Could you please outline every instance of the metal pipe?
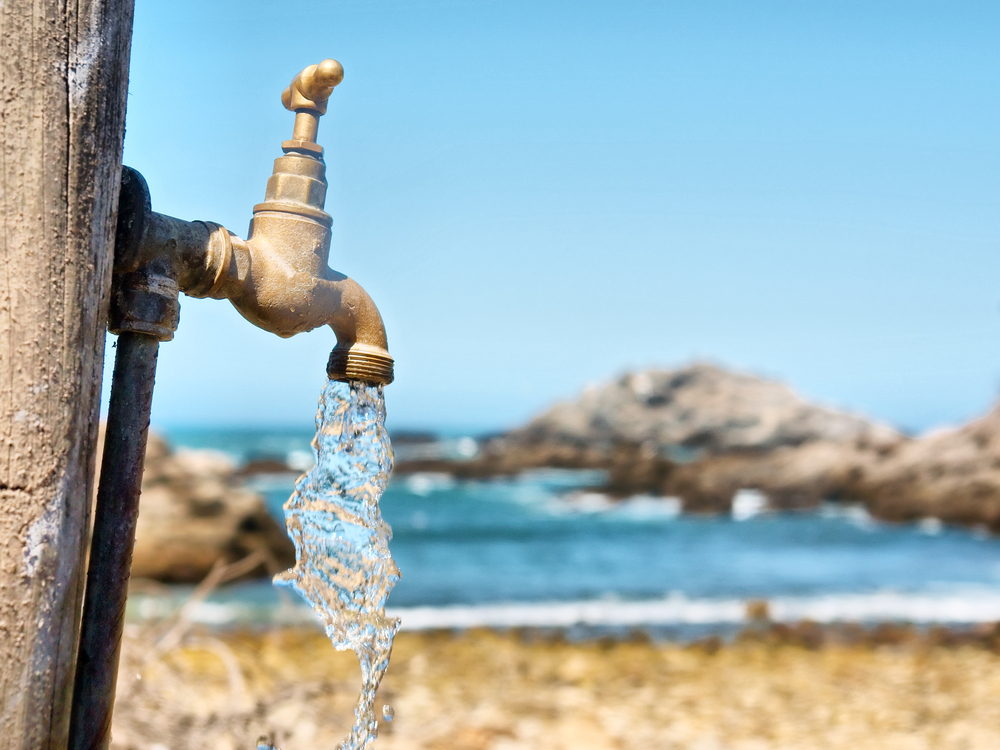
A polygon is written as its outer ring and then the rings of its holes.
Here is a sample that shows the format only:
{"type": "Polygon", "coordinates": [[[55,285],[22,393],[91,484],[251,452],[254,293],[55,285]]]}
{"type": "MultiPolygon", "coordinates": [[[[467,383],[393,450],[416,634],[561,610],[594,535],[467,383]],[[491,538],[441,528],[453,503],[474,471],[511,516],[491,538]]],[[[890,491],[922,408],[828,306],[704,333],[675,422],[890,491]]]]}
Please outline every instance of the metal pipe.
{"type": "Polygon", "coordinates": [[[109,747],[112,716],[135,531],[159,342],[156,338],[141,333],[123,332],[118,338],[94,522],[70,726],[69,750],[105,750],[109,747]]]}
{"type": "Polygon", "coordinates": [[[292,140],[307,141],[315,142],[318,134],[319,117],[312,112],[306,111],[297,112],[294,122],[292,140]]]}

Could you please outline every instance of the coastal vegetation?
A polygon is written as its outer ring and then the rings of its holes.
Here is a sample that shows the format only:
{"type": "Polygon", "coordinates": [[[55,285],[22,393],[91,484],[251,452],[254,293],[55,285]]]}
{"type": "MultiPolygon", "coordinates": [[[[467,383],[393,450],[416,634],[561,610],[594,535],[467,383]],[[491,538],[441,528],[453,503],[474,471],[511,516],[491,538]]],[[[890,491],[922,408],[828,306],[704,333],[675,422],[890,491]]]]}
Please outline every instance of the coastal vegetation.
{"type": "MultiPolygon", "coordinates": [[[[758,630],[724,646],[715,638],[688,645],[650,642],[642,637],[569,643],[556,634],[530,631],[400,634],[377,702],[395,707],[394,722],[381,721],[378,747],[387,750],[597,750],[644,747],[672,750],[789,750],[793,748],[908,750],[993,750],[1000,745],[1000,656],[993,628],[963,634],[898,627],[828,630],[806,622],[795,627],[758,630]]],[[[281,629],[262,632],[193,632],[180,646],[156,653],[150,631],[131,625],[126,633],[115,715],[113,750],[244,749],[263,736],[285,749],[331,747],[349,730],[359,678],[353,654],[334,652],[321,630],[281,629]]]]}

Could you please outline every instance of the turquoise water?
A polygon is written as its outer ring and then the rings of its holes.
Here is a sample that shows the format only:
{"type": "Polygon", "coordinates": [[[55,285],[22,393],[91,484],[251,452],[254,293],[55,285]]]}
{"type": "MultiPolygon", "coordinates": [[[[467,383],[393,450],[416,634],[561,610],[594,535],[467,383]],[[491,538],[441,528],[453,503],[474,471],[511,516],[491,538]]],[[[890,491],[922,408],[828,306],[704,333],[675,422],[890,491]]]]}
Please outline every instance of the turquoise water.
{"type": "MultiPolygon", "coordinates": [[[[856,620],[906,620],[920,622],[974,622],[1000,619],[1000,541],[983,533],[933,523],[894,525],[873,521],[859,507],[830,505],[813,512],[753,515],[746,519],[679,515],[676,501],[643,497],[616,504],[582,489],[600,481],[597,474],[547,471],[508,480],[457,483],[443,476],[422,475],[392,479],[382,498],[381,511],[393,530],[392,554],[404,574],[387,601],[391,612],[402,617],[403,628],[497,626],[657,627],[672,632],[741,622],[747,599],[767,598],[777,619],[856,620]]],[[[279,601],[265,583],[238,586],[215,600],[262,616],[279,601]]],[[[292,489],[295,476],[256,477],[253,481],[278,519],[292,489]]],[[[216,441],[215,449],[231,450],[225,441],[216,441]]]]}

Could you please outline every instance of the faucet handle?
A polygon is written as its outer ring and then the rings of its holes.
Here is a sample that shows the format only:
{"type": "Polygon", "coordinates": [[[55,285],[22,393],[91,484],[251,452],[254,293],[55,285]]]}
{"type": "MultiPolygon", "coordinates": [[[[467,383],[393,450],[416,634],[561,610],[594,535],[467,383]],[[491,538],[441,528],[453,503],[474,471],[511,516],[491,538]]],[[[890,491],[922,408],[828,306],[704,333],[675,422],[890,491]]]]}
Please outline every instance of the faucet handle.
{"type": "Polygon", "coordinates": [[[282,148],[285,153],[294,153],[310,155],[317,158],[322,158],[323,148],[316,143],[320,115],[326,114],[328,99],[334,89],[343,79],[344,73],[342,65],[337,60],[327,59],[316,65],[311,65],[300,72],[282,94],[282,101],[285,108],[296,113],[292,139],[282,143],[282,148]]]}
{"type": "Polygon", "coordinates": [[[318,115],[326,115],[328,99],[337,85],[343,80],[344,72],[341,63],[333,59],[327,59],[316,65],[310,65],[300,72],[282,94],[282,102],[286,109],[297,112],[309,112],[318,115]]]}

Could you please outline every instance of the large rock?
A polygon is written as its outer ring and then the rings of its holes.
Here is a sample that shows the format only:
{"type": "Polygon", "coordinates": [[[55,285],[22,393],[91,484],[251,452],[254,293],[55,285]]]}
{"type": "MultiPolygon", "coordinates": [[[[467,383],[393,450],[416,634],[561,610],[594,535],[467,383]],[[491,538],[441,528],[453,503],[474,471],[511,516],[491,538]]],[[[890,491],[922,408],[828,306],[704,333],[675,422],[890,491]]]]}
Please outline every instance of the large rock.
{"type": "Polygon", "coordinates": [[[686,510],[693,512],[729,512],[735,494],[742,489],[755,489],[765,494],[770,508],[788,510],[814,507],[827,500],[853,501],[858,499],[856,489],[858,481],[865,473],[889,460],[901,443],[874,446],[864,442],[815,441],[799,446],[785,446],[766,453],[738,453],[707,457],[691,463],[676,466],[661,487],[661,494],[680,497],[686,510]]]}
{"type": "Polygon", "coordinates": [[[876,447],[856,442],[816,442],[797,447],[781,448],[762,455],[734,454],[709,458],[673,468],[659,488],[662,493],[680,496],[689,510],[727,510],[735,492],[742,488],[760,489],[774,508],[807,507],[828,499],[862,502],[874,517],[892,521],[912,521],[932,517],[948,523],[982,526],[1000,533],[1000,405],[984,417],[965,426],[876,447]]]}
{"type": "Polygon", "coordinates": [[[849,499],[858,480],[868,468],[886,460],[896,450],[894,445],[874,448],[865,443],[849,442],[816,441],[799,446],[786,446],[765,452],[736,452],[719,455],[708,455],[692,462],[678,463],[660,455],[648,445],[618,444],[603,467],[609,472],[606,484],[593,488],[618,498],[644,494],[678,497],[687,512],[714,513],[730,512],[734,496],[740,489],[756,489],[766,496],[769,507],[777,509],[799,509],[813,507],[829,499],[849,499]]]}
{"type": "Polygon", "coordinates": [[[148,441],[131,575],[168,582],[196,582],[202,580],[217,561],[235,562],[258,550],[263,551],[269,563],[258,567],[251,575],[269,575],[294,564],[294,548],[285,531],[269,514],[261,496],[239,486],[231,462],[223,455],[209,451],[172,451],[160,436],[150,433],[148,441]]]}
{"type": "Polygon", "coordinates": [[[617,497],[646,493],[681,498],[685,510],[693,512],[729,512],[734,495],[741,489],[759,489],[774,509],[807,508],[828,500],[863,502],[873,516],[898,522],[933,517],[946,522],[985,526],[1000,533],[1000,407],[964,427],[909,439],[890,427],[857,415],[811,404],[782,384],[703,363],[675,370],[629,373],[610,383],[589,389],[575,401],[555,405],[523,427],[484,443],[479,455],[470,461],[425,461],[399,465],[398,471],[445,471],[464,478],[510,474],[542,466],[607,469],[609,481],[599,489],[617,497]]]}
{"type": "Polygon", "coordinates": [[[639,446],[619,445],[609,464],[609,480],[604,490],[619,496],[645,492],[680,497],[686,510],[696,512],[728,512],[737,490],[756,488],[766,496],[771,507],[781,509],[812,507],[826,500],[862,502],[874,517],[892,521],[911,521],[935,517],[947,523],[982,526],[1000,533],[1000,405],[984,417],[958,429],[940,431],[918,438],[872,444],[864,440],[835,442],[828,440],[812,441],[799,446],[785,446],[766,452],[738,452],[706,456],[690,463],[674,464],[639,446]]]}
{"type": "Polygon", "coordinates": [[[890,451],[906,438],[890,427],[861,416],[811,404],[783,384],[701,363],[675,370],[628,373],[612,382],[586,390],[577,400],[554,405],[524,427],[484,442],[475,460],[399,462],[396,472],[443,471],[469,478],[510,474],[542,466],[609,469],[611,475],[609,489],[616,494],[655,492],[688,495],[693,508],[720,508],[746,480],[758,483],[794,480],[785,500],[796,505],[806,503],[854,469],[857,462],[865,463],[890,451]]]}
{"type": "Polygon", "coordinates": [[[569,444],[609,450],[621,443],[686,449],[701,455],[719,454],[737,451],[763,451],[821,441],[882,446],[895,443],[902,437],[893,428],[860,416],[809,403],[784,384],[743,373],[733,372],[710,364],[698,363],[676,370],[650,370],[627,374],[605,385],[589,388],[575,401],[557,404],[508,437],[517,442],[540,444],[569,444]]]}
{"type": "Polygon", "coordinates": [[[1000,406],[996,406],[989,414],[958,429],[942,430],[903,444],[885,460],[865,467],[851,487],[850,492],[865,503],[873,515],[890,520],[912,520],[925,517],[935,517],[947,522],[984,525],[994,531],[1000,531],[1000,406]]]}

